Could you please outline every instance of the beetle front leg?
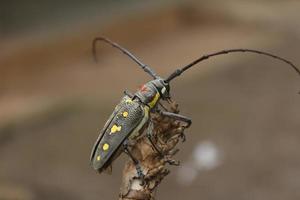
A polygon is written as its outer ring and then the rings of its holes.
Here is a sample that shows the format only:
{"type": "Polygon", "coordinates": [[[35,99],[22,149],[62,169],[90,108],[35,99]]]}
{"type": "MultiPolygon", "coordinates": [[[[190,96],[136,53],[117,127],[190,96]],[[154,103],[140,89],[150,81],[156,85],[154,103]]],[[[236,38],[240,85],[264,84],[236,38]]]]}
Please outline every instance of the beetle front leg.
{"type": "MultiPolygon", "coordinates": [[[[181,121],[185,123],[186,123],[186,127],[185,125],[184,128],[188,128],[192,123],[192,120],[189,118],[185,116],[179,114],[166,111],[164,111],[158,110],[158,113],[164,116],[165,116],[181,121]]],[[[181,138],[182,136],[182,140],[184,143],[185,139],[186,141],[184,133],[182,133],[181,138]]]]}
{"type": "Polygon", "coordinates": [[[185,116],[178,114],[166,111],[159,111],[159,114],[181,121],[186,123],[187,124],[185,128],[187,128],[192,124],[192,120],[189,118],[185,116]]]}

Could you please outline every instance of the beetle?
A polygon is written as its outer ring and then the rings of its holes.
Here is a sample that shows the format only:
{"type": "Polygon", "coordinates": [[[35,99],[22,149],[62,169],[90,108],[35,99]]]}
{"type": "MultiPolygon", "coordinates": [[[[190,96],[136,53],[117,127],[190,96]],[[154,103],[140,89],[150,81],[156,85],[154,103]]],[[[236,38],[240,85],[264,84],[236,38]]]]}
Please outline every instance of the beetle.
{"type": "MultiPolygon", "coordinates": [[[[96,50],[96,44],[100,41],[109,44],[131,58],[136,63],[148,74],[154,79],[146,83],[138,90],[133,95],[126,91],[124,96],[116,107],[104,126],[95,143],[90,156],[91,166],[100,173],[111,166],[112,161],[116,158],[123,152],[127,153],[133,161],[136,167],[138,177],[142,179],[144,175],[138,160],[131,154],[128,142],[140,135],[140,130],[149,123],[147,130],[147,136],[154,148],[160,155],[164,156],[154,144],[151,138],[151,129],[153,125],[149,116],[154,112],[158,112],[162,115],[168,116],[180,121],[185,122],[187,127],[191,125],[192,121],[191,119],[185,116],[165,111],[158,110],[158,104],[162,101],[166,101],[170,100],[170,81],[179,76],[188,69],[197,64],[214,56],[231,53],[240,52],[246,52],[264,55],[283,61],[289,65],[300,75],[300,71],[292,62],[280,57],[266,52],[250,49],[228,49],[205,55],[197,59],[185,66],[176,70],[165,79],[159,76],[148,66],[142,63],[139,59],[126,49],[106,38],[102,37],[98,37],[93,40],[93,54],[96,61],[97,61],[96,50]]],[[[170,161],[169,164],[175,164],[170,161]]]]}

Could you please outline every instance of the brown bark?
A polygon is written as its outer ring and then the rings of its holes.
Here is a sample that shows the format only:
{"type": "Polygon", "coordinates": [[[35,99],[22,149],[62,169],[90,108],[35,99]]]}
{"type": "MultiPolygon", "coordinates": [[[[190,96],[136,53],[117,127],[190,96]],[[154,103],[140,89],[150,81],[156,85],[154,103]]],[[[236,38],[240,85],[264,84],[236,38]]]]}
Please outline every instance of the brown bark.
{"type": "MultiPolygon", "coordinates": [[[[161,156],[152,146],[145,133],[139,138],[137,140],[131,149],[133,156],[139,160],[142,170],[145,175],[144,184],[138,179],[136,169],[133,161],[129,159],[124,167],[122,184],[119,196],[121,200],[151,200],[155,199],[155,193],[158,186],[165,176],[167,176],[170,172],[167,166],[170,161],[176,163],[176,161],[171,159],[179,150],[174,148],[180,140],[184,138],[184,131],[187,125],[169,117],[163,116],[157,113],[155,113],[150,116],[154,124],[154,127],[152,132],[153,136],[153,141],[155,144],[165,156],[161,156]]],[[[170,105],[169,112],[179,113],[178,105],[174,101],[170,105]]]]}

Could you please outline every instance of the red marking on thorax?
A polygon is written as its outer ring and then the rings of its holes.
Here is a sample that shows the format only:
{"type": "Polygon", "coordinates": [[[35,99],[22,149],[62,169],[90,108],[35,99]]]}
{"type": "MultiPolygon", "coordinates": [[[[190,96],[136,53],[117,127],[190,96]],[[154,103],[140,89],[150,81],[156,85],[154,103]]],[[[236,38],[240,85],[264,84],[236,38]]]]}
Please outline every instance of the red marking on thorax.
{"type": "Polygon", "coordinates": [[[142,85],[141,89],[140,87],[141,92],[145,92],[149,89],[146,87],[148,86],[142,85]]]}

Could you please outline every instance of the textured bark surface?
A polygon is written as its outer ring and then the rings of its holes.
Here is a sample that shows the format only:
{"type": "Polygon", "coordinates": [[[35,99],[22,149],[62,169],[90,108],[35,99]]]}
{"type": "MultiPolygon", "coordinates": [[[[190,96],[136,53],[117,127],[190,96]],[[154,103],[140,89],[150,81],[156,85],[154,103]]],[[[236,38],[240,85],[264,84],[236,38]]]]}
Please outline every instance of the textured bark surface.
{"type": "MultiPolygon", "coordinates": [[[[150,116],[154,126],[152,131],[154,143],[165,156],[160,155],[151,144],[145,133],[138,139],[131,149],[133,156],[139,160],[142,170],[145,175],[144,184],[138,179],[136,169],[133,162],[130,158],[124,167],[122,184],[120,192],[120,200],[151,200],[155,199],[155,193],[158,186],[165,176],[169,175],[169,169],[167,169],[168,162],[178,163],[171,158],[179,151],[175,148],[178,142],[185,139],[184,132],[186,124],[173,119],[169,117],[163,116],[157,113],[155,113],[150,116]]],[[[167,108],[169,112],[179,113],[178,104],[171,102],[170,104],[170,108],[167,108]]],[[[148,124],[143,131],[147,132],[148,124]]]]}

